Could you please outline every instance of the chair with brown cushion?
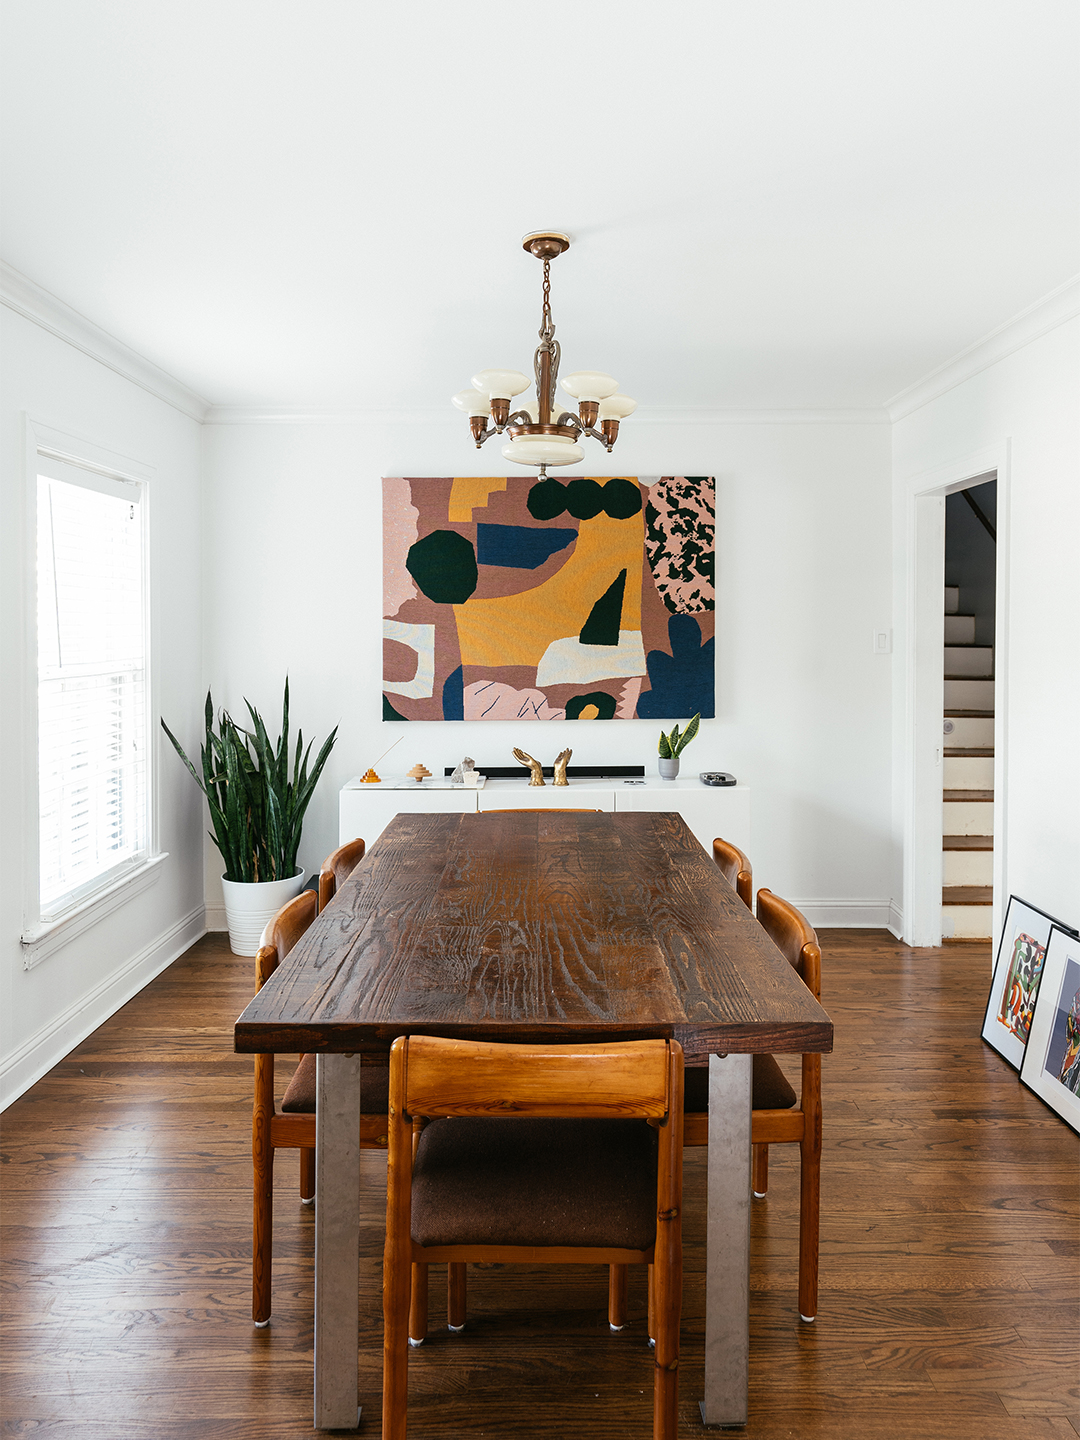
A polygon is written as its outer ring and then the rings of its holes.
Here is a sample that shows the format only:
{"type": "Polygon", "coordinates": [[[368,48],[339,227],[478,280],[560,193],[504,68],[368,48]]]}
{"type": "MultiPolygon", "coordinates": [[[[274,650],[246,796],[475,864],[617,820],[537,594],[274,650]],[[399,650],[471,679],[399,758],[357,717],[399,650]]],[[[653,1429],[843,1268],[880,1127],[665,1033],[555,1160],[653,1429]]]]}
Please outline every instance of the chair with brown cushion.
{"type": "Polygon", "coordinates": [[[341,846],[329,855],[323,863],[318,880],[319,912],[323,910],[365,855],[366,848],[364,839],[358,838],[341,846]]]}
{"type": "MultiPolygon", "coordinates": [[[[271,1312],[272,1244],[274,1150],[293,1147],[301,1151],[300,1193],[303,1204],[312,1204],[315,1196],[315,1100],[316,1064],[314,1055],[302,1055],[278,1109],[275,1099],[275,1055],[256,1054],[255,1069],[252,1144],[254,1180],[253,1228],[253,1318],[257,1327],[268,1325],[271,1312]]],[[[316,917],[317,896],[307,889],[279,910],[264,931],[264,942],[256,956],[256,989],[260,990],[316,917]]],[[[386,1149],[388,1069],[384,1063],[363,1068],[360,1147],[386,1149]]]]}
{"type": "Polygon", "coordinates": [[[713,854],[715,862],[728,882],[733,887],[747,908],[753,911],[753,893],[752,870],[750,860],[739,848],[720,838],[713,840],[713,854]]]}
{"type": "MultiPolygon", "coordinates": [[[[801,1096],[797,1097],[772,1055],[754,1055],[752,1103],[753,1187],[755,1198],[763,1198],[768,1185],[768,1146],[773,1143],[799,1143],[801,1151],[799,1273],[799,1314],[804,1321],[814,1321],[817,1310],[820,1189],[820,1162],[822,1135],[821,1088],[821,1055],[802,1055],[801,1096]]],[[[815,932],[797,909],[765,888],[757,893],[757,918],[816,998],[820,999],[820,950],[815,932]]],[[[687,1146],[708,1144],[708,1071],[704,1068],[686,1069],[684,1135],[687,1146]]]]}
{"type": "Polygon", "coordinates": [[[676,1042],[653,1040],[591,1045],[513,1045],[413,1036],[396,1040],[391,1051],[387,1221],[384,1266],[383,1440],[403,1440],[406,1432],[411,1270],[433,1263],[649,1264],[650,1312],[654,1319],[654,1437],[675,1440],[677,1425],[677,1374],[681,1296],[682,1051],[676,1042]],[[414,1148],[412,1118],[431,1117],[414,1148]]]}

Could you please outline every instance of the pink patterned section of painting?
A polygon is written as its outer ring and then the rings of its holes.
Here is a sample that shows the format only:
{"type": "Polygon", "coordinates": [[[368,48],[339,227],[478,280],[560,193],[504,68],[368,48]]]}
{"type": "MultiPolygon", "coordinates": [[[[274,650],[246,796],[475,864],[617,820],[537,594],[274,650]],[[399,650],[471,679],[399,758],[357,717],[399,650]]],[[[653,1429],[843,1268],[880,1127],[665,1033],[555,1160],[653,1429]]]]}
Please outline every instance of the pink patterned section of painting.
{"type": "Polygon", "coordinates": [[[383,479],[384,615],[387,619],[396,616],[402,606],[417,597],[417,591],[406,567],[406,558],[411,547],[418,539],[419,510],[412,504],[409,481],[405,478],[389,477],[383,479]]]}
{"type": "Polygon", "coordinates": [[[476,682],[464,688],[464,720],[561,720],[565,718],[565,710],[550,706],[541,690],[517,690],[502,682],[476,682]]]}
{"type": "Polygon", "coordinates": [[[712,477],[663,477],[649,488],[646,509],[646,551],[656,588],[669,612],[687,615],[711,611],[715,608],[714,570],[715,522],[715,484],[712,477]]]}

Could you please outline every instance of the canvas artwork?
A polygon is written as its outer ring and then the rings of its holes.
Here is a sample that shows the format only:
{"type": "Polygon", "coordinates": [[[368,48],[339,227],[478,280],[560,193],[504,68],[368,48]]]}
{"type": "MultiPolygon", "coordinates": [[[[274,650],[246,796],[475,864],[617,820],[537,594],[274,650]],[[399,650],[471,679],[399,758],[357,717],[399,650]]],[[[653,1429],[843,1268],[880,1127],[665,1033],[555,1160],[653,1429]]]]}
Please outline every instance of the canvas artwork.
{"type": "Polygon", "coordinates": [[[1044,970],[1021,1072],[1021,1080],[1075,1129],[1080,1130],[1080,940],[1067,931],[1054,925],[1046,949],[1044,970]]]}
{"type": "Polygon", "coordinates": [[[562,720],[677,719],[714,716],[714,619],[715,483],[711,476],[537,478],[532,475],[498,478],[388,478],[383,480],[384,604],[383,719],[388,720],[562,720]]]}
{"type": "Polygon", "coordinates": [[[982,1037],[1018,1070],[1021,1066],[1043,971],[1046,945],[1053,925],[1061,923],[1016,896],[1010,896],[998,948],[993,978],[982,1030],[982,1037]]]}

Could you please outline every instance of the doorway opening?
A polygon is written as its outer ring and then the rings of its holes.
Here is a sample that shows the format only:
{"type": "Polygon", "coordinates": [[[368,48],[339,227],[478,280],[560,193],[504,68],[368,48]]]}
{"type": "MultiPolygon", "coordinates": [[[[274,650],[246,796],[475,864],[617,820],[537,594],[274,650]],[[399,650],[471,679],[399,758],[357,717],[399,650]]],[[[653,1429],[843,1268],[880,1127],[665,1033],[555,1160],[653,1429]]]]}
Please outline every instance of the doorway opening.
{"type": "Polygon", "coordinates": [[[945,497],[943,770],[941,932],[943,941],[990,940],[993,932],[996,583],[997,553],[997,479],[982,477],[945,497]]]}

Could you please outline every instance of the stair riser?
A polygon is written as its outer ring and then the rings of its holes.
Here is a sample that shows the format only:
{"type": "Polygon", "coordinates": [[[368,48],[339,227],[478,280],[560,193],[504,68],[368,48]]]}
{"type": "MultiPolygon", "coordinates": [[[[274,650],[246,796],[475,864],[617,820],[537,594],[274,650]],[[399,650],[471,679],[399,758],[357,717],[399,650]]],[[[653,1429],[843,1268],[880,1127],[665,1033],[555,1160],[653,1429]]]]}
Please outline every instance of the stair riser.
{"type": "Polygon", "coordinates": [[[993,851],[943,851],[942,881],[944,886],[963,885],[988,886],[993,884],[993,851]]]}
{"type": "Polygon", "coordinates": [[[962,679],[960,680],[944,680],[944,708],[949,709],[957,708],[962,709],[994,710],[994,681],[990,679],[962,679]]]}
{"type": "Polygon", "coordinates": [[[945,615],[944,638],[946,645],[972,645],[975,641],[975,616],[945,615]]]}
{"type": "Polygon", "coordinates": [[[994,672],[993,661],[993,648],[982,646],[955,646],[945,645],[944,650],[944,674],[978,677],[992,677],[994,672]]]}
{"type": "Polygon", "coordinates": [[[971,802],[958,801],[943,803],[943,834],[958,835],[993,835],[993,802],[971,802]]]}
{"type": "Polygon", "coordinates": [[[994,779],[994,757],[955,757],[945,756],[943,762],[943,789],[993,789],[994,779]]]}
{"type": "Polygon", "coordinates": [[[944,606],[946,614],[955,614],[959,608],[959,586],[944,586],[944,606]]]}
{"type": "Polygon", "coordinates": [[[994,718],[976,718],[954,717],[946,719],[945,724],[953,727],[951,731],[944,730],[945,746],[963,748],[992,746],[994,742],[994,718]]]}
{"type": "Polygon", "coordinates": [[[952,906],[942,905],[942,930],[943,938],[969,939],[990,939],[992,928],[992,906],[952,906]]]}

